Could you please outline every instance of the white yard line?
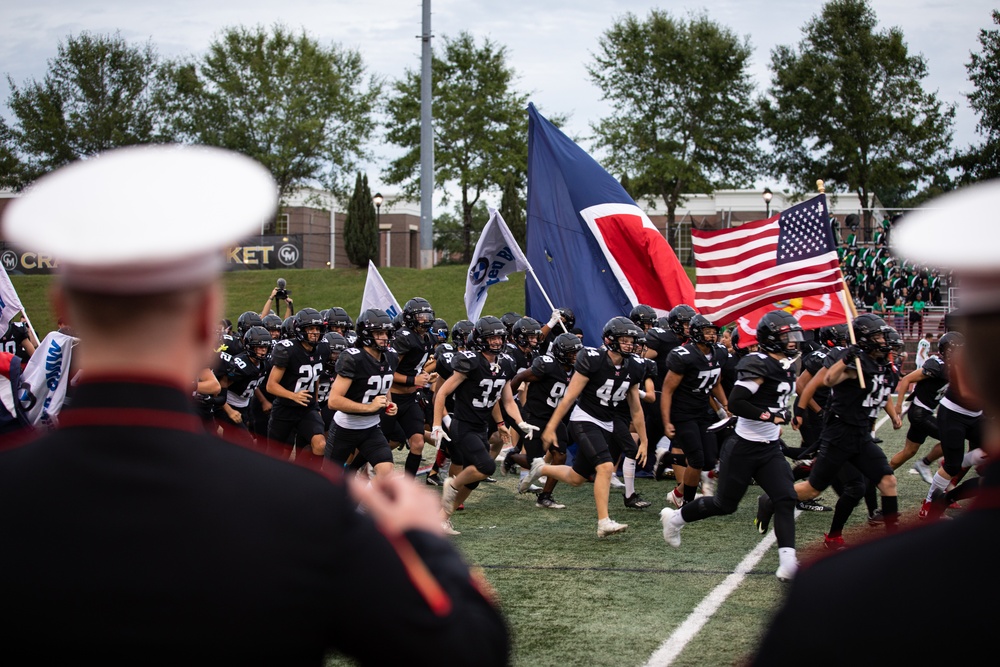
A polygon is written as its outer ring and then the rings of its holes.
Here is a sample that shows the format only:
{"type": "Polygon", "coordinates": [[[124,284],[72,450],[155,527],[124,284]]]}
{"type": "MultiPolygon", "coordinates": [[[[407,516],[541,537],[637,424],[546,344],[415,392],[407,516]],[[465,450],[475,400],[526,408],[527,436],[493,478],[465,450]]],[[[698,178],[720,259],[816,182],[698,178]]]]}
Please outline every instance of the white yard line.
{"type": "MultiPolygon", "coordinates": [[[[685,620],[661,645],[650,657],[643,667],[668,667],[679,656],[731,594],[735,591],[747,575],[756,566],[766,553],[777,541],[772,528],[762,541],[738,564],[733,572],[704,598],[685,620]]],[[[875,426],[876,433],[888,421],[889,416],[885,415],[875,426]]],[[[801,513],[801,510],[795,510],[796,520],[801,513]]]]}

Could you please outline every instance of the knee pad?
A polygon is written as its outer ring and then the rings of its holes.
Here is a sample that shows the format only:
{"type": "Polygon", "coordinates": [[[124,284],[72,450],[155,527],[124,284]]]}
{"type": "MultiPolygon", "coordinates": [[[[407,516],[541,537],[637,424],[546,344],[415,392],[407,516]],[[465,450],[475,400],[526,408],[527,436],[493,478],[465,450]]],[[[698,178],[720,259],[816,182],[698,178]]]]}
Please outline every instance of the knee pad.
{"type": "Polygon", "coordinates": [[[699,470],[704,469],[705,458],[703,451],[695,451],[686,456],[686,463],[688,467],[694,468],[699,470]]]}
{"type": "Polygon", "coordinates": [[[941,466],[949,476],[953,477],[961,472],[961,467],[960,462],[957,464],[950,464],[948,461],[943,459],[941,466]]]}
{"type": "Polygon", "coordinates": [[[681,466],[687,466],[687,460],[686,456],[682,453],[673,453],[672,456],[671,464],[681,466]]]}
{"type": "Polygon", "coordinates": [[[865,496],[866,484],[863,480],[855,481],[845,484],[840,494],[841,496],[855,501],[859,501],[865,496]]]}
{"type": "Polygon", "coordinates": [[[481,481],[477,481],[475,482],[469,483],[465,485],[466,488],[470,490],[470,491],[475,489],[479,486],[480,482],[481,481]]]}
{"type": "Polygon", "coordinates": [[[475,466],[478,471],[488,477],[493,475],[496,470],[496,463],[494,459],[488,457],[484,460],[476,462],[475,466]]]}

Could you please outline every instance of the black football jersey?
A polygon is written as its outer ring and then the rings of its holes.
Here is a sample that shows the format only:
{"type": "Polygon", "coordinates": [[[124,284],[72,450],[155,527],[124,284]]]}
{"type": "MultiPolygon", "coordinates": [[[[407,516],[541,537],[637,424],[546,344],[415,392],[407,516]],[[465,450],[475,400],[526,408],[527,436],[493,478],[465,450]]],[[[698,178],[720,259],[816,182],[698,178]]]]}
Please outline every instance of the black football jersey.
{"type": "Polygon", "coordinates": [[[500,397],[504,386],[514,375],[514,361],[506,354],[498,354],[495,362],[491,364],[482,353],[469,351],[455,353],[451,362],[452,371],[465,374],[466,378],[455,391],[455,407],[454,416],[460,420],[477,424],[488,424],[491,420],[492,409],[500,397]]]}
{"type": "Polygon", "coordinates": [[[532,374],[539,379],[530,382],[527,387],[525,403],[525,410],[533,422],[547,422],[565,394],[572,371],[567,372],[561,364],[549,355],[539,355],[534,358],[530,369],[532,374]]]}
{"type": "Polygon", "coordinates": [[[666,366],[669,372],[682,376],[682,380],[674,392],[671,403],[671,421],[686,421],[702,418],[710,406],[708,400],[712,390],[720,380],[723,363],[729,354],[722,345],[711,345],[708,355],[703,354],[695,342],[673,348],[668,356],[666,366]]]}
{"type": "MultiPolygon", "coordinates": [[[[867,426],[874,419],[892,392],[894,385],[890,387],[891,377],[891,365],[886,361],[878,362],[862,351],[859,356],[866,387],[861,387],[856,379],[848,379],[832,387],[827,407],[844,422],[858,426],[867,426]]],[[[825,365],[830,368],[845,355],[846,348],[832,350],[828,355],[825,365]]],[[[856,369],[856,365],[852,363],[851,368],[856,369]]]]}
{"type": "Polygon", "coordinates": [[[942,359],[937,355],[933,355],[924,362],[921,368],[924,377],[916,384],[912,394],[912,400],[922,407],[929,410],[935,410],[947,391],[949,380],[947,368],[942,359]]]}
{"type": "Polygon", "coordinates": [[[217,350],[222,358],[228,362],[234,357],[243,351],[243,347],[238,337],[232,334],[226,334],[221,337],[217,350]]]}
{"type": "Polygon", "coordinates": [[[507,343],[505,353],[513,359],[516,372],[520,372],[531,367],[532,360],[536,355],[532,350],[526,353],[514,343],[507,343]]]}
{"type": "MultiPolygon", "coordinates": [[[[375,397],[387,395],[391,389],[393,374],[399,359],[394,351],[388,350],[381,354],[381,358],[377,359],[363,349],[349,348],[341,353],[336,365],[337,376],[350,378],[351,382],[345,394],[346,399],[363,404],[371,404],[375,397]]],[[[379,424],[381,411],[374,413],[350,414],[339,412],[334,418],[337,424],[346,428],[366,428],[379,424]]]]}
{"type": "MultiPolygon", "coordinates": [[[[802,367],[800,372],[808,371],[814,378],[823,367],[828,356],[831,348],[824,348],[815,350],[805,355],[802,359],[802,367]]],[[[820,407],[825,407],[829,398],[830,388],[825,386],[825,384],[820,384],[815,391],[813,398],[820,407]]]]}
{"type": "Polygon", "coordinates": [[[392,345],[393,350],[398,354],[398,364],[396,371],[405,375],[414,375],[420,373],[434,349],[433,344],[429,335],[422,336],[411,330],[404,328],[396,332],[392,345]]]}
{"type": "Polygon", "coordinates": [[[231,359],[230,363],[226,365],[225,372],[229,382],[226,400],[228,404],[238,408],[247,407],[254,393],[254,389],[266,378],[261,372],[261,368],[249,360],[246,353],[242,352],[231,359]]]}
{"type": "Polygon", "coordinates": [[[301,406],[293,401],[280,397],[275,397],[275,403],[291,408],[311,409],[316,407],[316,391],[323,369],[323,360],[329,357],[328,343],[322,339],[310,353],[297,341],[287,339],[276,342],[271,355],[272,366],[285,369],[279,385],[294,393],[306,390],[312,397],[309,406],[301,406]]]}
{"type": "Polygon", "coordinates": [[[652,327],[646,331],[647,346],[658,354],[654,360],[657,367],[657,371],[658,383],[662,384],[662,380],[667,376],[667,359],[670,352],[681,344],[679,339],[673,331],[660,327],[652,327]]]}
{"type": "Polygon", "coordinates": [[[27,328],[23,322],[10,322],[5,333],[0,339],[0,351],[7,352],[18,356],[21,361],[22,369],[26,366],[31,356],[23,349],[23,341],[28,340],[29,336],[27,328]]]}
{"type": "MultiPolygon", "coordinates": [[[[442,381],[446,381],[452,374],[451,362],[455,354],[459,353],[457,347],[450,343],[441,343],[435,348],[434,357],[436,364],[435,369],[442,381]]],[[[453,393],[445,398],[445,404],[446,409],[449,413],[453,413],[454,407],[455,394],[453,393]]]]}
{"type": "Polygon", "coordinates": [[[615,407],[626,399],[629,387],[641,383],[644,373],[644,366],[630,355],[625,355],[621,366],[617,367],[612,363],[607,350],[586,347],[577,354],[575,371],[588,378],[588,382],[581,393],[577,406],[595,419],[605,422],[612,422],[615,412],[615,407]]]}
{"type": "Polygon", "coordinates": [[[795,388],[796,372],[793,365],[786,360],[778,360],[763,352],[753,352],[743,357],[737,365],[737,382],[763,380],[748,400],[760,413],[761,421],[750,420],[741,416],[738,420],[736,428],[737,434],[749,440],[770,442],[776,440],[780,434],[780,426],[764,420],[782,410],[790,410],[791,396],[795,388]]]}

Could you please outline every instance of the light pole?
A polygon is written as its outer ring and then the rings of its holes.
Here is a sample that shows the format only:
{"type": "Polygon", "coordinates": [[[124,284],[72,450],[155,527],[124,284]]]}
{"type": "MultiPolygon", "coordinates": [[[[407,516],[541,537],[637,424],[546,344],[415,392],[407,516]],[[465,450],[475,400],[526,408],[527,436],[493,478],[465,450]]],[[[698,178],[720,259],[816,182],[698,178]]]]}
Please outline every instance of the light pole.
{"type": "Polygon", "coordinates": [[[770,218],[770,205],[772,197],[772,192],[769,188],[765,187],[763,191],[762,197],[766,205],[766,218],[770,218]]]}
{"type": "MultiPolygon", "coordinates": [[[[378,192],[371,198],[376,208],[376,224],[379,236],[381,234],[380,221],[380,208],[384,200],[383,196],[378,192]]],[[[388,236],[387,234],[386,255],[386,265],[389,266],[389,249],[388,236]]]]}

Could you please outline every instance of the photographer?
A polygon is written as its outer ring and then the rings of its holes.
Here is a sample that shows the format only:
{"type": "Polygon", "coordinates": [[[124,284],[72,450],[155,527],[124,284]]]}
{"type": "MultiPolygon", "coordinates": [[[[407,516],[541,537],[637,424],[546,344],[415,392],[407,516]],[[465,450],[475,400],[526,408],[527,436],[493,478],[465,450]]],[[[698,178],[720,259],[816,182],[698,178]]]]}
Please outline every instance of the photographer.
{"type": "Polygon", "coordinates": [[[285,318],[294,315],[293,301],[290,296],[289,292],[286,288],[286,281],[282,278],[278,278],[276,287],[272,291],[264,305],[260,313],[262,318],[267,316],[272,310],[272,305],[274,305],[274,313],[280,317],[285,318]],[[282,316],[277,302],[284,300],[286,303],[286,313],[282,316]]]}

